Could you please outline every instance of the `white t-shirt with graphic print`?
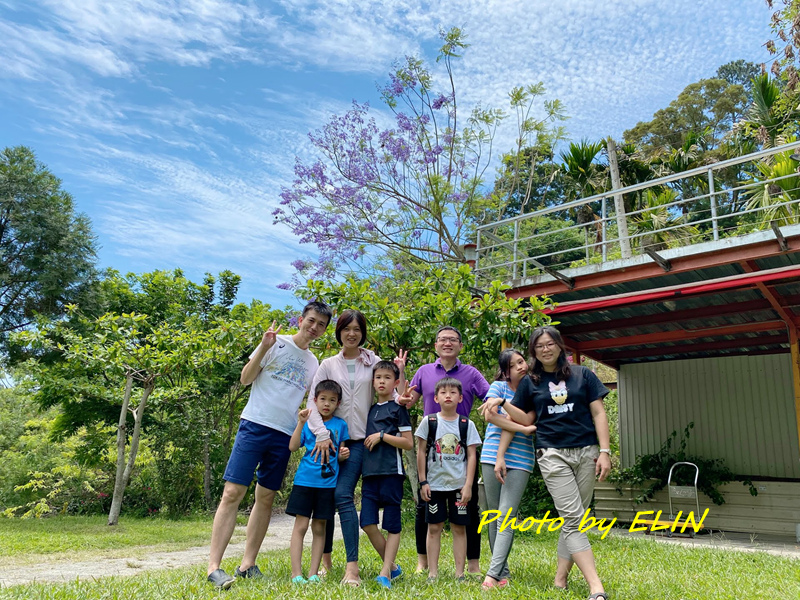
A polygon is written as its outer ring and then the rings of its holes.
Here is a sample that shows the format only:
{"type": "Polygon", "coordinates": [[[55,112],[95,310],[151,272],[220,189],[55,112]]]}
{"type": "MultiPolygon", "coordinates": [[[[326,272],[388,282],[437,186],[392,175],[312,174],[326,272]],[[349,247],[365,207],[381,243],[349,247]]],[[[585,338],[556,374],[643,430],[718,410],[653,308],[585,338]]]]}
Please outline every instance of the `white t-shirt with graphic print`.
{"type": "MultiPolygon", "coordinates": [[[[461,448],[458,417],[451,421],[445,420],[439,413],[437,421],[435,447],[428,454],[426,466],[427,470],[426,475],[431,491],[447,491],[460,490],[466,482],[467,468],[467,462],[465,458],[466,448],[461,448]]],[[[481,441],[479,434],[473,422],[469,419],[467,434],[467,446],[480,445],[481,441]]],[[[427,441],[429,422],[426,416],[416,430],[415,436],[427,441]]]]}
{"type": "MultiPolygon", "coordinates": [[[[304,398],[319,365],[318,360],[310,350],[300,349],[294,342],[291,335],[277,335],[275,344],[267,352],[261,362],[262,370],[253,382],[248,402],[241,414],[241,418],[292,435],[297,423],[297,411],[304,398]]],[[[258,351],[260,345],[250,356],[251,360],[258,351]]]]}

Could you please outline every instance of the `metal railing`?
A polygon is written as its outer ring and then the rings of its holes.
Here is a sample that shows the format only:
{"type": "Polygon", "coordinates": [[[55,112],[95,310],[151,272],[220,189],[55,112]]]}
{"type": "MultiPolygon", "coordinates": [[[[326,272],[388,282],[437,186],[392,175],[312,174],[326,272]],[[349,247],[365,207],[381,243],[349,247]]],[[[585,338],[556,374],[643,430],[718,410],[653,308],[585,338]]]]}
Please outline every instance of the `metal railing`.
{"type": "Polygon", "coordinates": [[[622,258],[629,246],[633,255],[657,252],[666,249],[736,236],[767,228],[774,222],[780,225],[800,222],[800,174],[796,169],[789,174],[766,176],[757,166],[771,164],[770,157],[800,150],[799,141],[603,193],[484,225],[477,228],[477,255],[475,270],[479,278],[515,280],[546,271],[550,272],[622,258]],[[618,217],[614,212],[614,196],[621,195],[633,209],[623,214],[629,233],[623,240],[618,236],[618,217]],[[583,213],[592,217],[588,222],[578,222],[576,215],[584,207],[583,213]]]}

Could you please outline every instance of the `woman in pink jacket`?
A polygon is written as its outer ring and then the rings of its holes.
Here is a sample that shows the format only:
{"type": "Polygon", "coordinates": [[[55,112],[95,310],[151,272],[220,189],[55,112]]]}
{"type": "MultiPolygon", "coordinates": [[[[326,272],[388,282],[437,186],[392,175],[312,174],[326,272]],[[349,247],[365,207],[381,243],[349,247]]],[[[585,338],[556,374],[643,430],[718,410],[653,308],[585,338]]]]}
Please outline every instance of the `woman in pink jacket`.
{"type": "MultiPolygon", "coordinates": [[[[343,347],[339,353],[322,361],[310,386],[312,391],[320,380],[332,379],[341,385],[343,392],[341,401],[335,415],[347,423],[351,439],[347,442],[350,452],[349,458],[340,464],[339,476],[335,492],[336,509],[339,514],[347,558],[347,564],[342,584],[359,587],[358,547],[360,531],[358,516],[354,501],[354,490],[361,475],[367,417],[373,401],[374,393],[372,384],[373,366],[381,360],[375,353],[362,347],[367,337],[367,324],[364,315],[356,310],[349,309],[344,311],[338,318],[335,330],[336,341],[343,347]]],[[[325,427],[314,403],[309,401],[308,406],[311,410],[308,422],[309,427],[316,436],[317,442],[314,453],[322,456],[323,461],[327,462],[328,452],[338,452],[339,448],[333,448],[329,433],[325,427]]],[[[323,558],[324,569],[330,570],[334,526],[326,527],[326,540],[323,558]]],[[[394,360],[401,372],[401,390],[405,385],[404,371],[406,355],[401,351],[394,360]]]]}

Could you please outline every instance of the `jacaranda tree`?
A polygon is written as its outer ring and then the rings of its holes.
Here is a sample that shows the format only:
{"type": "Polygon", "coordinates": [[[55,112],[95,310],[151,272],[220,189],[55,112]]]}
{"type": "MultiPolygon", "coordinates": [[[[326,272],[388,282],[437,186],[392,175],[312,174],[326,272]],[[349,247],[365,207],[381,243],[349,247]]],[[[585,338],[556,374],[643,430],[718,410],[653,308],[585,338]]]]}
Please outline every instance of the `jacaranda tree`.
{"type": "MultiPolygon", "coordinates": [[[[408,56],[390,76],[390,81],[382,90],[382,98],[393,115],[393,125],[383,128],[379,124],[385,113],[372,117],[369,105],[356,103],[344,116],[336,116],[320,130],[310,134],[310,139],[320,156],[313,162],[296,158],[293,186],[282,189],[280,206],[273,212],[277,222],[286,223],[302,242],[316,245],[319,259],[293,262],[299,273],[314,278],[327,278],[347,264],[351,270],[368,269],[380,260],[400,256],[412,257],[429,265],[464,261],[463,244],[471,239],[479,215],[474,206],[483,196],[483,177],[492,160],[492,141],[504,115],[501,110],[476,107],[466,116],[457,100],[453,62],[467,46],[461,29],[455,28],[441,34],[444,43],[436,59],[444,68],[446,84],[441,92],[425,62],[408,56]]],[[[544,89],[535,85],[532,92],[519,87],[511,97],[515,109],[525,114],[527,128],[550,121],[561,112],[558,102],[545,103],[545,117],[539,121],[532,120],[523,104],[536,98],[544,89]]]]}

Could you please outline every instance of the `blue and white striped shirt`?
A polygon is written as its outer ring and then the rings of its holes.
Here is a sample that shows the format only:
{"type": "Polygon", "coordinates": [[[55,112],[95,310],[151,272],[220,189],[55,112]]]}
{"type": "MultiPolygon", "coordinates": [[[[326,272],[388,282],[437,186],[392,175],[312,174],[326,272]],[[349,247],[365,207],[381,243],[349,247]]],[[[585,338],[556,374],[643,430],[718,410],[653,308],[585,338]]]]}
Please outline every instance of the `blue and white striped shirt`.
{"type": "MultiPolygon", "coordinates": [[[[521,433],[515,433],[513,438],[505,454],[506,465],[508,469],[517,469],[532,472],[534,464],[533,436],[527,436],[521,433]]],[[[495,464],[501,436],[502,429],[493,424],[489,423],[486,428],[485,438],[481,455],[481,463],[495,464]]],[[[494,381],[485,397],[496,397],[510,401],[516,393],[510,389],[506,381],[494,381]]],[[[498,409],[499,414],[505,414],[502,409],[498,409]]]]}

